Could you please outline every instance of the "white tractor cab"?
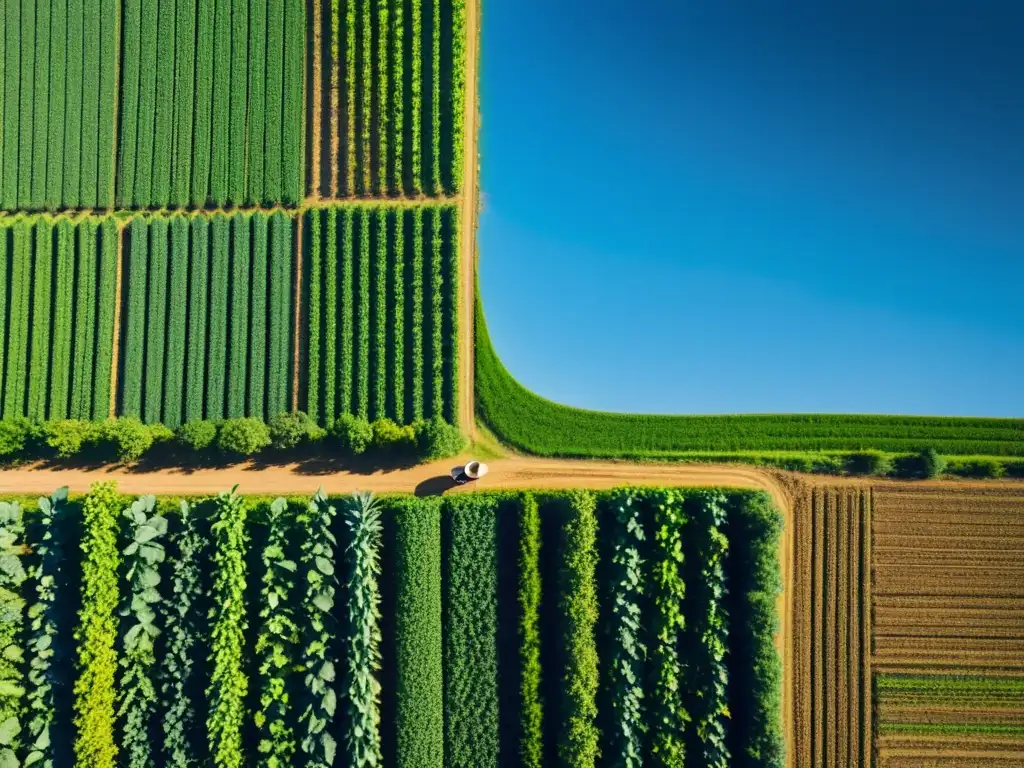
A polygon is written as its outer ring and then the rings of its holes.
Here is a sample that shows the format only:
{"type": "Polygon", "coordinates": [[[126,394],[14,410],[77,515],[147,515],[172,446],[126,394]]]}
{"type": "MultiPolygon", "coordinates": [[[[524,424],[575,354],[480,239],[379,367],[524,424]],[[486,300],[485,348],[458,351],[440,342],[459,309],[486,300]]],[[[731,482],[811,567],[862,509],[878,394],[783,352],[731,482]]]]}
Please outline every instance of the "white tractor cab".
{"type": "Polygon", "coordinates": [[[451,476],[454,482],[458,485],[462,485],[482,477],[487,474],[488,470],[487,465],[476,460],[472,460],[463,466],[454,467],[451,472],[451,476]]]}

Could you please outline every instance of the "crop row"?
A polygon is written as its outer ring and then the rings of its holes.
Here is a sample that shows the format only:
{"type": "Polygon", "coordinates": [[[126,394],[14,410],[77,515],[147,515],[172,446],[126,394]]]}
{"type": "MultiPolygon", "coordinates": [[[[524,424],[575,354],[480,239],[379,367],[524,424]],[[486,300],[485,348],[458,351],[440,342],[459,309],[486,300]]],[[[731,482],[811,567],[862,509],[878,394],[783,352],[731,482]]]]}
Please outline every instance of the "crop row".
{"type": "Polygon", "coordinates": [[[263,419],[289,409],[292,384],[293,219],[283,213],[259,213],[204,216],[136,217],[128,224],[124,248],[126,299],[123,317],[119,413],[174,427],[186,420],[257,416],[263,419]]]}
{"type": "Polygon", "coordinates": [[[120,42],[117,34],[119,6],[114,0],[74,0],[67,2],[4,2],[0,43],[0,203],[0,209],[109,208],[114,202],[115,109],[120,42]]]}
{"type": "Polygon", "coordinates": [[[870,579],[871,567],[871,492],[824,488],[805,493],[795,509],[794,554],[794,604],[792,625],[793,647],[794,764],[799,767],[859,765],[870,760],[872,731],[871,657],[872,648],[870,579]]]}
{"type": "Polygon", "coordinates": [[[624,749],[652,765],[723,765],[731,751],[740,762],[781,767],[780,666],[772,639],[779,579],[776,549],[781,517],[762,494],[647,489],[596,495],[579,491],[555,495],[485,494],[447,499],[332,499],[250,500],[233,492],[202,500],[128,499],[101,483],[83,499],[68,499],[65,489],[34,505],[0,504],[0,534],[26,575],[3,586],[24,599],[41,632],[74,630],[78,644],[37,644],[32,633],[9,632],[3,679],[26,688],[33,725],[2,744],[20,760],[63,760],[70,744],[80,765],[208,764],[232,768],[259,762],[327,766],[345,753],[354,765],[469,765],[548,764],[555,759],[587,767],[624,749]],[[636,569],[628,610],[614,602],[625,563],[636,569]],[[674,753],[664,753],[656,715],[673,713],[674,753]],[[49,683],[74,690],[71,706],[35,695],[49,683]],[[629,547],[614,553],[605,545],[621,526],[630,528],[629,547]],[[662,612],[679,620],[647,622],[648,598],[660,601],[662,612]],[[536,659],[534,684],[524,685],[519,663],[536,659]],[[649,579],[666,568],[675,569],[674,587],[649,579]],[[621,665],[629,647],[657,649],[655,655],[631,654],[628,666],[621,665]],[[505,538],[535,542],[520,549],[500,545],[505,538]],[[621,706],[628,691],[637,706],[621,706]]]}
{"type": "Polygon", "coordinates": [[[111,219],[48,217],[0,218],[0,370],[4,417],[27,415],[35,419],[103,419],[109,415],[118,238],[115,222],[111,219]]]}
{"type": "Polygon", "coordinates": [[[302,95],[305,48],[305,4],[297,0],[129,0],[124,4],[124,70],[122,74],[117,205],[130,208],[240,205],[279,202],[295,204],[303,197],[302,95]]]}
{"type": "Polygon", "coordinates": [[[328,4],[322,1],[313,47],[323,55],[323,66],[316,76],[314,103],[323,114],[315,116],[318,133],[314,138],[314,151],[325,155],[322,161],[312,163],[327,170],[311,192],[327,197],[382,195],[433,196],[459,192],[463,154],[463,111],[465,106],[466,28],[466,0],[340,0],[328,4]]]}
{"type": "Polygon", "coordinates": [[[458,232],[457,209],[448,205],[437,207],[392,208],[326,207],[307,212],[303,236],[306,244],[308,341],[305,410],[320,423],[329,424],[340,414],[350,413],[373,419],[388,417],[401,424],[438,415],[453,423],[457,416],[458,362],[457,358],[458,232]]]}

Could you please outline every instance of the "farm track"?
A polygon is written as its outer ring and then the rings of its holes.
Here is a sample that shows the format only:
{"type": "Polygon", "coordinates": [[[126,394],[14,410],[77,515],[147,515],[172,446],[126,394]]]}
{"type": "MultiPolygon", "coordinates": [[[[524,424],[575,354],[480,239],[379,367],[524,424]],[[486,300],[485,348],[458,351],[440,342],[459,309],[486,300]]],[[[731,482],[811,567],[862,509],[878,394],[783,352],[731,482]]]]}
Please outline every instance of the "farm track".
{"type": "Polygon", "coordinates": [[[466,4],[466,22],[467,38],[466,61],[467,66],[463,132],[464,142],[462,194],[459,199],[460,213],[460,285],[458,315],[458,327],[459,331],[458,354],[460,366],[459,376],[458,423],[471,439],[476,437],[474,363],[474,321],[476,293],[476,238],[479,186],[478,180],[479,160],[477,147],[479,106],[478,97],[478,33],[480,6],[479,0],[469,0],[466,4]]]}

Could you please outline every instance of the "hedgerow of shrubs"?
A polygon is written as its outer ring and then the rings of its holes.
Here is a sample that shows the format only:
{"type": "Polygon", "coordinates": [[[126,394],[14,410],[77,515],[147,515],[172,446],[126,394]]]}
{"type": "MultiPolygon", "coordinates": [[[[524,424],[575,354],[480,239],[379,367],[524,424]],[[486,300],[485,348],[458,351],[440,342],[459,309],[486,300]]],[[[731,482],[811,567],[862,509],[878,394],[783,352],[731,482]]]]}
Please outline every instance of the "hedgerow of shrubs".
{"type": "Polygon", "coordinates": [[[122,417],[96,422],[77,419],[64,419],[36,422],[21,416],[0,420],[0,460],[51,456],[65,460],[88,454],[90,459],[109,459],[129,463],[137,461],[156,448],[169,448],[175,451],[202,455],[217,454],[232,459],[254,456],[269,448],[282,453],[316,445],[328,454],[352,457],[370,453],[378,457],[413,457],[429,461],[456,455],[465,448],[467,441],[461,431],[437,416],[402,426],[384,417],[371,423],[363,417],[347,414],[338,417],[328,429],[322,428],[304,412],[282,412],[265,423],[254,416],[220,421],[193,419],[172,430],[161,424],[146,424],[134,417],[122,417]]]}

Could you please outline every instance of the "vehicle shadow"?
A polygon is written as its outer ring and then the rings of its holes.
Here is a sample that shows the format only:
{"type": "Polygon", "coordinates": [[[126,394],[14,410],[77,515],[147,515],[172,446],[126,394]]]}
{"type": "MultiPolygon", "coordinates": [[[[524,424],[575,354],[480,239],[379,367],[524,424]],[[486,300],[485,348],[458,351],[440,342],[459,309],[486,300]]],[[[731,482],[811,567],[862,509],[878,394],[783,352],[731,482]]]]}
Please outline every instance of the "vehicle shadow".
{"type": "Polygon", "coordinates": [[[456,485],[450,475],[440,475],[425,480],[418,484],[414,490],[414,495],[417,497],[439,496],[456,485]]]}

